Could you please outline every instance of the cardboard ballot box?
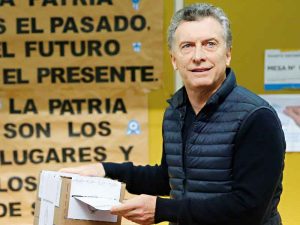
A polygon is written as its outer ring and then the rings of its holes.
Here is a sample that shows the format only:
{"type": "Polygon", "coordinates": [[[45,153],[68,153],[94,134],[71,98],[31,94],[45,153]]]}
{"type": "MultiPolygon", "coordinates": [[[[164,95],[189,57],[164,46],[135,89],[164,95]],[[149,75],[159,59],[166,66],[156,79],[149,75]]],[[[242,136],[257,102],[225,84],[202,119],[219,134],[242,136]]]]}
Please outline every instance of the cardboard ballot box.
{"type": "Polygon", "coordinates": [[[35,206],[34,225],[121,225],[121,217],[110,214],[110,208],[114,205],[120,204],[124,197],[125,185],[113,180],[105,178],[80,176],[79,175],[55,172],[51,171],[42,171],[40,177],[39,187],[35,206]]]}

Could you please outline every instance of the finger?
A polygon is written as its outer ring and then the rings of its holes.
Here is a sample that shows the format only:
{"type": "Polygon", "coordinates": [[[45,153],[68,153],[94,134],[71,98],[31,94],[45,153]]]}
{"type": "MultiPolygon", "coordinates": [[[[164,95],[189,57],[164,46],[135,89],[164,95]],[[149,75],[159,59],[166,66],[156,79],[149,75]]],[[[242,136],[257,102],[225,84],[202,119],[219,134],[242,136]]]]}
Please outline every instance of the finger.
{"type": "Polygon", "coordinates": [[[113,206],[110,211],[111,211],[112,214],[121,215],[123,215],[135,209],[135,207],[130,204],[121,204],[117,206],[113,206]]]}
{"type": "Polygon", "coordinates": [[[71,167],[69,168],[63,168],[59,170],[59,172],[72,173],[79,173],[80,171],[80,169],[75,167],[71,167]]]}
{"type": "Polygon", "coordinates": [[[128,216],[124,216],[124,218],[127,218],[126,219],[138,224],[142,225],[145,224],[151,224],[149,223],[146,221],[145,221],[142,219],[138,217],[130,216],[127,217],[128,216]]]}
{"type": "Polygon", "coordinates": [[[97,176],[94,171],[85,170],[83,171],[77,172],[80,174],[78,175],[85,176],[97,176]]]}
{"type": "Polygon", "coordinates": [[[126,205],[122,205],[118,206],[115,206],[111,208],[111,212],[116,213],[121,213],[125,214],[123,213],[128,212],[134,210],[134,208],[132,207],[130,207],[126,205]]]}
{"type": "Polygon", "coordinates": [[[123,216],[123,217],[130,211],[124,211],[126,210],[120,211],[115,211],[111,210],[110,213],[114,215],[123,216]]]}
{"type": "Polygon", "coordinates": [[[125,218],[128,220],[129,220],[135,223],[138,223],[138,219],[136,217],[130,216],[122,216],[125,218]]]}
{"type": "Polygon", "coordinates": [[[141,212],[140,214],[138,210],[132,210],[130,211],[129,211],[123,215],[124,217],[135,218],[140,218],[141,216],[141,212]]]}

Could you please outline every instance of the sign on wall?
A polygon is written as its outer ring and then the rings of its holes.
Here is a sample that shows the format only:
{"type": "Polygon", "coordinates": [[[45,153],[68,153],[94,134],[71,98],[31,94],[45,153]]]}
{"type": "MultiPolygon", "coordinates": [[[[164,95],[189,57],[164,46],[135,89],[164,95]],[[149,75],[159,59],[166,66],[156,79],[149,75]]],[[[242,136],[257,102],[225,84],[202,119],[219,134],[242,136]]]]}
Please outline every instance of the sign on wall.
{"type": "Polygon", "coordinates": [[[59,168],[106,161],[122,162],[127,161],[132,161],[137,164],[144,164],[148,162],[148,157],[147,96],[131,90],[107,91],[109,90],[84,92],[71,91],[58,91],[41,95],[39,91],[33,93],[24,91],[12,92],[0,92],[1,107],[0,112],[0,175],[0,216],[1,224],[32,224],[33,219],[32,214],[38,175],[41,170],[55,170],[59,168]]]}
{"type": "Polygon", "coordinates": [[[293,89],[300,89],[300,51],[283,51],[273,49],[275,50],[265,50],[265,58],[264,81],[264,86],[266,90],[270,90],[293,89]]]}
{"type": "Polygon", "coordinates": [[[154,2],[147,0],[0,0],[0,175],[0,224],[17,225],[32,224],[34,203],[37,185],[37,178],[40,170],[56,170],[63,167],[106,161],[122,162],[131,161],[137,164],[144,164],[148,162],[148,129],[147,96],[142,92],[159,88],[162,82],[162,25],[163,1],[154,2]]]}
{"type": "Polygon", "coordinates": [[[27,88],[59,88],[70,87],[75,88],[124,87],[137,86],[148,89],[157,89],[161,83],[162,67],[162,22],[163,2],[146,0],[141,1],[133,0],[11,0],[0,0],[0,53],[1,61],[0,68],[2,89],[27,88]]]}

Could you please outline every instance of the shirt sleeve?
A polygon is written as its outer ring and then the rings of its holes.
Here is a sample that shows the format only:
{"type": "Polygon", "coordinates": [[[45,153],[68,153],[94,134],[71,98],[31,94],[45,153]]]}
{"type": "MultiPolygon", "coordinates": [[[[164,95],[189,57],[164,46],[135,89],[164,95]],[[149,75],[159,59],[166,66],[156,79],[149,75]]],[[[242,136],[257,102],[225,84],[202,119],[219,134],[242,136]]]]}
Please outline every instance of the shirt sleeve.
{"type": "Polygon", "coordinates": [[[164,153],[161,161],[161,165],[157,165],[151,166],[150,165],[144,166],[134,166],[132,162],[120,163],[103,163],[104,169],[107,177],[118,180],[126,184],[126,188],[130,193],[135,194],[163,195],[169,195],[170,191],[169,181],[167,167],[165,158],[164,153]]]}
{"type": "Polygon", "coordinates": [[[164,221],[178,222],[185,225],[198,224],[240,224],[247,225],[260,224],[273,197],[277,189],[281,184],[283,166],[285,149],[285,142],[283,132],[279,121],[274,112],[267,108],[263,107],[256,110],[250,114],[241,126],[236,138],[235,149],[233,160],[233,184],[231,193],[207,199],[187,199],[179,200],[158,198],[156,206],[155,221],[156,223],[164,221]]]}

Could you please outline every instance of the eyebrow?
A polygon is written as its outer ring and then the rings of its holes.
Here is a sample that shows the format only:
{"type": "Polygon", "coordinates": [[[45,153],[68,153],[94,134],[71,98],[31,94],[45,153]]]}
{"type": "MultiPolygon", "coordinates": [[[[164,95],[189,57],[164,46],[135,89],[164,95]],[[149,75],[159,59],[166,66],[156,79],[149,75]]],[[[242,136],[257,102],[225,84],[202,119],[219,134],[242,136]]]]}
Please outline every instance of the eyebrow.
{"type": "MultiPolygon", "coordinates": [[[[214,38],[209,38],[202,40],[201,39],[201,43],[211,41],[217,41],[215,42],[219,43],[221,42],[217,40],[219,39],[217,39],[213,37],[214,38]]],[[[180,46],[187,43],[195,43],[195,41],[188,40],[184,40],[180,42],[179,45],[180,46]]]]}
{"type": "Polygon", "coordinates": [[[219,43],[218,39],[214,38],[210,38],[206,39],[200,42],[202,42],[215,41],[219,43]]]}

